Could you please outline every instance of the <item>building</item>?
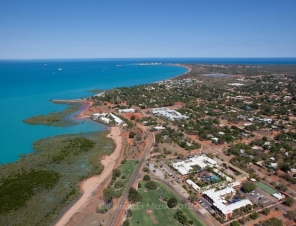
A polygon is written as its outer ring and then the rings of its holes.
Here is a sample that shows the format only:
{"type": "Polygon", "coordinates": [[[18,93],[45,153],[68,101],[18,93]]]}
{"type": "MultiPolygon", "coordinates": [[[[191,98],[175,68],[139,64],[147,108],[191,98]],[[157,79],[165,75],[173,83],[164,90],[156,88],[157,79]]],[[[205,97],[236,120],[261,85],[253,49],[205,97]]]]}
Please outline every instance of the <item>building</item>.
{"type": "Polygon", "coordinates": [[[201,190],[201,189],[196,183],[195,184],[192,180],[188,179],[187,178],[186,183],[191,186],[194,190],[200,192],[201,190]]]}
{"type": "Polygon", "coordinates": [[[137,110],[133,109],[119,109],[118,112],[121,113],[133,113],[137,110]]]}
{"type": "Polygon", "coordinates": [[[217,167],[218,165],[216,161],[204,155],[200,155],[202,156],[195,156],[184,161],[173,163],[172,166],[182,175],[186,175],[191,171],[189,170],[193,170],[192,166],[198,165],[201,169],[203,169],[207,166],[213,167],[217,167]]]}
{"type": "Polygon", "coordinates": [[[164,130],[166,128],[161,126],[157,126],[153,128],[156,130],[164,130]]]}
{"type": "Polygon", "coordinates": [[[107,124],[110,124],[112,120],[117,125],[119,125],[123,123],[123,120],[122,120],[118,117],[115,115],[111,113],[96,113],[92,115],[93,120],[97,120],[107,124]]]}
{"type": "Polygon", "coordinates": [[[187,119],[190,117],[183,115],[177,111],[176,110],[172,110],[165,107],[160,107],[162,108],[152,108],[150,111],[153,115],[160,116],[167,119],[171,121],[183,119],[187,119]]]}
{"type": "Polygon", "coordinates": [[[212,207],[216,212],[218,214],[223,218],[226,220],[230,219],[232,215],[235,210],[248,205],[253,205],[251,201],[247,199],[239,200],[231,199],[231,201],[227,200],[226,201],[226,197],[233,197],[236,193],[236,192],[232,187],[228,187],[221,190],[215,191],[215,189],[211,189],[204,192],[203,195],[206,200],[212,205],[212,207]]]}

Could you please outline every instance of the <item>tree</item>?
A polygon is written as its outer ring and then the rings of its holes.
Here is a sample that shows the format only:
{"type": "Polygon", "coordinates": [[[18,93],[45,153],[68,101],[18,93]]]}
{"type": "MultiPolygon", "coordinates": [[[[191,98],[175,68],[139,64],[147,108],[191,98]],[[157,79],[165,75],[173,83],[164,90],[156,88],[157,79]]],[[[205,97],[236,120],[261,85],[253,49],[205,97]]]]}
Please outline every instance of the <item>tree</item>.
{"type": "Polygon", "coordinates": [[[291,167],[286,164],[285,164],[281,166],[280,169],[285,172],[288,173],[291,169],[289,168],[291,167]]]}
{"type": "Polygon", "coordinates": [[[121,180],[117,181],[116,181],[114,185],[115,188],[118,189],[124,187],[124,185],[125,183],[121,180]]]}
{"type": "Polygon", "coordinates": [[[187,218],[185,214],[180,210],[177,210],[177,211],[174,216],[174,218],[180,222],[180,223],[184,225],[186,222],[187,224],[187,218]]]}
{"type": "Polygon", "coordinates": [[[197,198],[197,195],[196,195],[192,193],[192,195],[191,193],[189,198],[191,203],[195,202],[197,198]]]}
{"type": "Polygon", "coordinates": [[[258,218],[259,216],[260,215],[256,212],[253,213],[249,215],[252,220],[253,218],[253,220],[258,218]]]}
{"type": "Polygon", "coordinates": [[[167,204],[169,208],[173,208],[176,207],[177,203],[177,199],[174,197],[173,197],[169,199],[167,203],[167,204]]]}
{"type": "Polygon", "coordinates": [[[236,221],[232,221],[230,225],[231,226],[240,226],[240,224],[236,221]]]}
{"type": "Polygon", "coordinates": [[[131,218],[132,217],[132,213],[131,209],[128,209],[126,212],[126,216],[127,218],[131,218]]]}
{"type": "Polygon", "coordinates": [[[283,222],[280,220],[274,217],[273,217],[268,220],[262,223],[261,226],[283,226],[283,222]]]}
{"type": "Polygon", "coordinates": [[[109,202],[112,201],[113,197],[114,199],[114,191],[111,189],[106,188],[106,189],[103,190],[104,197],[103,197],[105,202],[109,202]]]}
{"type": "Polygon", "coordinates": [[[295,200],[291,197],[286,198],[283,202],[283,204],[290,207],[291,206],[292,206],[295,200]]]}
{"type": "Polygon", "coordinates": [[[132,188],[130,188],[129,192],[128,199],[131,203],[135,203],[138,202],[142,200],[142,196],[140,195],[136,189],[132,188]]]}
{"type": "Polygon", "coordinates": [[[123,223],[122,225],[125,226],[129,226],[130,224],[130,223],[129,219],[126,219],[123,223]]]}
{"type": "Polygon", "coordinates": [[[250,182],[245,182],[242,187],[242,189],[245,193],[249,193],[255,190],[256,189],[256,185],[250,182]]]}
{"type": "Polygon", "coordinates": [[[281,191],[286,191],[287,190],[287,186],[283,184],[280,184],[276,186],[276,190],[277,189],[281,191]]]}
{"type": "Polygon", "coordinates": [[[144,175],[143,180],[146,181],[150,181],[150,176],[148,175],[144,175]]]}
{"type": "Polygon", "coordinates": [[[129,138],[134,138],[135,134],[136,136],[135,132],[131,131],[129,134],[129,138]]]}
{"type": "Polygon", "coordinates": [[[155,182],[151,180],[147,182],[146,181],[145,187],[149,190],[154,190],[158,187],[157,186],[156,182],[155,182]]]}
{"type": "Polygon", "coordinates": [[[296,210],[295,209],[287,212],[287,217],[291,220],[295,219],[296,215],[296,210]]]}
{"type": "Polygon", "coordinates": [[[270,213],[270,208],[266,208],[261,211],[261,213],[265,215],[269,215],[270,213]]]}
{"type": "Polygon", "coordinates": [[[150,171],[148,167],[144,167],[143,170],[143,171],[148,173],[150,171]]]}
{"type": "Polygon", "coordinates": [[[112,174],[112,179],[114,179],[114,180],[121,175],[121,173],[119,169],[117,168],[115,169],[113,169],[112,174]]]}

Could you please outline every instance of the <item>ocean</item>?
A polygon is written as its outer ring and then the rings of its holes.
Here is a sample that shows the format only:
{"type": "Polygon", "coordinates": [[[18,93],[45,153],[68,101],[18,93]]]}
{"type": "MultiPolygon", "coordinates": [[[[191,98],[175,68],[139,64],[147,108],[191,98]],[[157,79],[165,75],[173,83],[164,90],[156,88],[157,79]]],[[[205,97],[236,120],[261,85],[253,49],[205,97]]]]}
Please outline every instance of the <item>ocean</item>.
{"type": "Polygon", "coordinates": [[[65,109],[67,105],[54,104],[49,100],[56,99],[75,99],[92,95],[88,90],[98,89],[105,90],[125,86],[130,86],[149,83],[167,79],[187,72],[186,68],[167,65],[171,63],[192,63],[249,64],[296,64],[296,58],[236,58],[199,58],[165,59],[161,59],[91,59],[75,60],[71,59],[65,60],[0,60],[0,104],[1,108],[0,115],[0,164],[9,163],[17,160],[20,155],[32,152],[32,143],[38,139],[61,134],[74,134],[107,130],[106,126],[88,119],[77,125],[69,127],[56,127],[40,125],[29,125],[22,122],[22,120],[36,115],[48,113],[65,109]]]}

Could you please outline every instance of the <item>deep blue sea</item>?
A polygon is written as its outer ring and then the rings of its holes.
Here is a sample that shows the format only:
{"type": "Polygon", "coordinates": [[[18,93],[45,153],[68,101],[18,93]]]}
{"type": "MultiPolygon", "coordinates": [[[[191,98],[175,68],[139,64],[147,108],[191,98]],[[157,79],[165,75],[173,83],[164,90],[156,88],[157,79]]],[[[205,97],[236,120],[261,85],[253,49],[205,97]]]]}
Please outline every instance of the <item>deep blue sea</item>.
{"type": "Polygon", "coordinates": [[[33,151],[32,144],[35,140],[42,138],[61,134],[103,131],[107,129],[104,125],[94,122],[90,120],[86,120],[81,124],[70,127],[55,127],[39,125],[28,125],[22,122],[23,119],[40,114],[47,114],[54,111],[60,111],[66,108],[66,105],[54,104],[49,100],[56,99],[73,99],[93,95],[86,90],[101,89],[105,90],[123,86],[129,86],[154,82],[170,78],[185,73],[187,69],[180,67],[165,65],[171,63],[213,63],[236,64],[296,64],[296,58],[246,59],[241,58],[237,59],[224,58],[188,59],[175,59],[95,59],[73,60],[0,60],[0,164],[12,162],[18,159],[20,154],[28,153],[33,151]],[[142,65],[148,63],[157,63],[165,63],[161,65],[142,65]]]}

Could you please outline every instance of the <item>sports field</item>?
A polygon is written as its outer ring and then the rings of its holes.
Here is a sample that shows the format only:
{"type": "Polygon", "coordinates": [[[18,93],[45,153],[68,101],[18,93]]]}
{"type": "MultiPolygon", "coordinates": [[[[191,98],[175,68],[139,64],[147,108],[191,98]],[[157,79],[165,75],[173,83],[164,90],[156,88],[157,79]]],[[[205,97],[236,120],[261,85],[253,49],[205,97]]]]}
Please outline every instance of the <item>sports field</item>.
{"type": "Polygon", "coordinates": [[[277,193],[277,191],[276,191],[272,188],[268,186],[261,182],[257,182],[256,185],[256,186],[267,193],[271,195],[275,193],[277,193]]]}

